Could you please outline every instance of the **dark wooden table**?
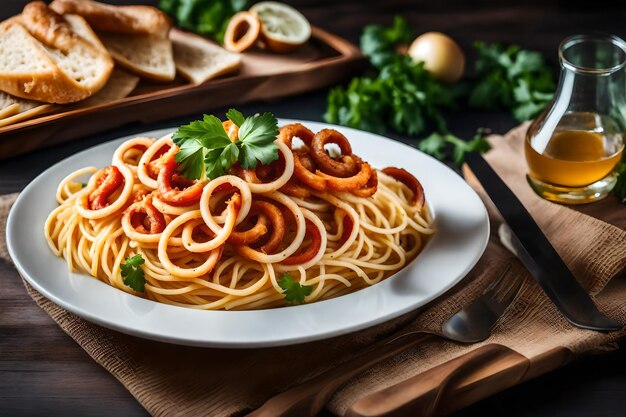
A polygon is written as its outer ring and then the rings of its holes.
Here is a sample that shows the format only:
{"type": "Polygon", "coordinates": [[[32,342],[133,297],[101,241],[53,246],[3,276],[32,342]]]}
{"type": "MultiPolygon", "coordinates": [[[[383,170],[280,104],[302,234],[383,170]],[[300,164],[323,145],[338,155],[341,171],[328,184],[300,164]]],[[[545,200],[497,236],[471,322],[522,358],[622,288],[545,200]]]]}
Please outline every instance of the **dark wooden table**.
{"type": "MultiPolygon", "coordinates": [[[[146,416],[146,412],[114,378],[95,363],[38,308],[27,295],[15,270],[0,261],[0,416],[146,416]]],[[[363,25],[374,22],[389,23],[394,14],[401,14],[409,19],[417,31],[439,30],[451,34],[469,52],[472,40],[511,42],[544,52],[554,63],[558,42],[567,35],[593,30],[602,30],[626,37],[626,9],[604,2],[600,4],[542,1],[508,2],[503,1],[437,2],[387,0],[370,4],[358,0],[310,0],[293,1],[313,23],[356,42],[363,25]]],[[[626,416],[626,353],[623,349],[609,354],[586,357],[562,369],[492,397],[460,412],[455,416],[523,416],[527,417],[602,416],[626,416]]],[[[150,126],[133,125],[0,163],[0,194],[19,191],[34,177],[49,166],[81,149],[121,136],[160,127],[180,125],[190,119],[173,120],[150,126]]],[[[281,117],[320,120],[325,108],[325,92],[321,91],[270,103],[253,103],[240,107],[244,112],[271,111],[281,117]]],[[[479,127],[488,127],[501,134],[516,124],[507,113],[459,111],[449,114],[449,125],[456,134],[468,137],[479,127]]],[[[5,18],[19,11],[26,1],[20,0],[1,0],[0,18],[5,18]]],[[[413,139],[395,135],[398,139],[409,141],[413,139]]]]}

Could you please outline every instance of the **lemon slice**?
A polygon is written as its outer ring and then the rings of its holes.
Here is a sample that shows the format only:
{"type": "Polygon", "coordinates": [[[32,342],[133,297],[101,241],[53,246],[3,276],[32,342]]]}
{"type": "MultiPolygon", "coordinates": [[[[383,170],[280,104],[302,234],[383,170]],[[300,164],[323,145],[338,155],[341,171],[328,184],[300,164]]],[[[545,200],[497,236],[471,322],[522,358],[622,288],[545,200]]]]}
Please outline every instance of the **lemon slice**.
{"type": "Polygon", "coordinates": [[[262,24],[261,30],[264,38],[269,49],[274,52],[288,52],[307,42],[311,35],[311,27],[307,19],[298,11],[294,8],[284,3],[272,1],[264,1],[258,3],[251,7],[249,11],[254,14],[261,20],[262,24]]]}

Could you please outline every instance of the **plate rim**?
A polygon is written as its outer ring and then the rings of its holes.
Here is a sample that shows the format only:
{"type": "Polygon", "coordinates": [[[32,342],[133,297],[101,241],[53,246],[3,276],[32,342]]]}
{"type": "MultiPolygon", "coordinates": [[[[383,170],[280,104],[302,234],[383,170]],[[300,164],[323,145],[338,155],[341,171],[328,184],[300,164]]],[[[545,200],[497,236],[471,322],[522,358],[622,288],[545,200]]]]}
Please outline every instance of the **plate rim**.
{"type": "MultiPolygon", "coordinates": [[[[94,145],[66,157],[47,168],[38,175],[20,192],[9,213],[6,226],[6,236],[8,252],[22,278],[44,297],[60,307],[92,323],[127,334],[156,341],[191,346],[226,348],[252,348],[282,346],[297,344],[326,339],[359,331],[391,320],[411,311],[418,310],[434,300],[443,296],[463,279],[481,259],[488,244],[491,227],[485,205],[476,192],[465,181],[465,186],[471,191],[480,203],[481,212],[484,222],[482,231],[483,238],[475,256],[463,269],[459,276],[451,280],[437,291],[422,299],[418,305],[408,305],[372,319],[338,329],[271,340],[249,341],[219,341],[169,335],[157,332],[153,329],[146,329],[122,323],[112,322],[72,304],[68,301],[47,290],[37,278],[30,275],[16,254],[13,232],[17,209],[29,192],[46,174],[64,164],[69,159],[79,159],[81,155],[94,152],[99,148],[110,146],[114,143],[140,136],[154,137],[177,128],[176,125],[123,136],[94,145]]],[[[279,124],[298,122],[305,124],[314,124],[359,134],[372,135],[380,139],[400,145],[429,159],[455,174],[452,169],[434,158],[405,143],[380,135],[352,128],[315,121],[287,119],[279,118],[279,124]]],[[[95,281],[119,293],[123,297],[130,297],[134,300],[195,312],[200,311],[211,314],[217,312],[198,310],[165,304],[135,296],[124,292],[98,280],[95,281]]],[[[337,298],[318,301],[314,303],[286,308],[291,309],[300,309],[323,305],[329,301],[345,299],[352,295],[374,288],[383,282],[337,298]]],[[[276,309],[256,310],[228,311],[227,314],[236,314],[241,316],[258,314],[258,312],[276,310],[276,309]]],[[[419,255],[402,269],[383,281],[388,281],[401,271],[407,270],[419,259],[419,255]]],[[[85,273],[76,273],[82,276],[92,279],[94,278],[85,273]]]]}

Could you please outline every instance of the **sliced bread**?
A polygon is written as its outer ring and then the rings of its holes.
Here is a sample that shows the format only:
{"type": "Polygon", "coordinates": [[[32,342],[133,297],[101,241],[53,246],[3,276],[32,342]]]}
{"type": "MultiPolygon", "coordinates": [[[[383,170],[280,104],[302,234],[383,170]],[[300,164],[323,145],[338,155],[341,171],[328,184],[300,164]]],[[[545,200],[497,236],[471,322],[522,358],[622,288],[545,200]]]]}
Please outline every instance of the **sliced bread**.
{"type": "Polygon", "coordinates": [[[107,50],[98,37],[87,22],[82,16],[76,15],[68,14],[63,16],[66,21],[68,22],[72,29],[75,33],[83,38],[96,48],[103,53],[108,54],[107,50]]]}
{"type": "Polygon", "coordinates": [[[115,61],[118,64],[132,72],[141,76],[157,81],[164,82],[174,80],[176,72],[171,42],[168,38],[164,38],[147,35],[132,35],[107,32],[97,32],[99,37],[115,61]]]}
{"type": "Polygon", "coordinates": [[[172,42],[175,64],[179,73],[191,82],[195,84],[201,84],[208,80],[219,76],[225,74],[237,71],[240,67],[241,61],[240,55],[228,51],[216,44],[202,37],[173,28],[170,32],[170,38],[172,42]]]}
{"type": "MultiPolygon", "coordinates": [[[[77,91],[78,97],[75,101],[88,97],[101,89],[106,83],[113,67],[113,62],[109,54],[96,47],[88,40],[84,38],[74,31],[71,25],[63,17],[47,7],[45,3],[37,0],[26,5],[21,16],[21,21],[31,34],[40,41],[43,47],[62,71],[73,79],[83,91],[77,91]]],[[[89,28],[84,28],[85,24],[78,19],[74,19],[74,24],[78,26],[82,32],[90,32],[89,28]]]]}
{"type": "Polygon", "coordinates": [[[95,30],[108,32],[156,36],[165,38],[171,26],[171,21],[165,13],[155,7],[147,6],[116,6],[89,0],[55,0],[50,4],[50,8],[63,15],[68,14],[82,15],[95,30]]]}
{"type": "Polygon", "coordinates": [[[103,89],[87,99],[75,104],[78,107],[87,107],[101,104],[121,99],[126,97],[131,94],[139,82],[140,78],[123,70],[115,68],[112,73],[107,83],[103,89]]]}

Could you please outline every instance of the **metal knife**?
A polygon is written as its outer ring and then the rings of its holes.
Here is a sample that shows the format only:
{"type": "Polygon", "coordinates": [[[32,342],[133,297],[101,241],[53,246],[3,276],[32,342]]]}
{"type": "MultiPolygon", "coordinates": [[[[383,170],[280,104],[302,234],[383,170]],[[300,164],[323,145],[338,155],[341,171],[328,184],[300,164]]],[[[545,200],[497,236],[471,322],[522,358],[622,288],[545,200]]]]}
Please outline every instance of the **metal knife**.
{"type": "Polygon", "coordinates": [[[544,291],[569,322],[578,327],[591,330],[607,332],[619,330],[624,326],[620,323],[607,317],[600,312],[590,297],[574,276],[528,212],[514,194],[479,153],[472,152],[466,155],[465,161],[483,187],[511,230],[511,243],[518,257],[544,291]]]}

